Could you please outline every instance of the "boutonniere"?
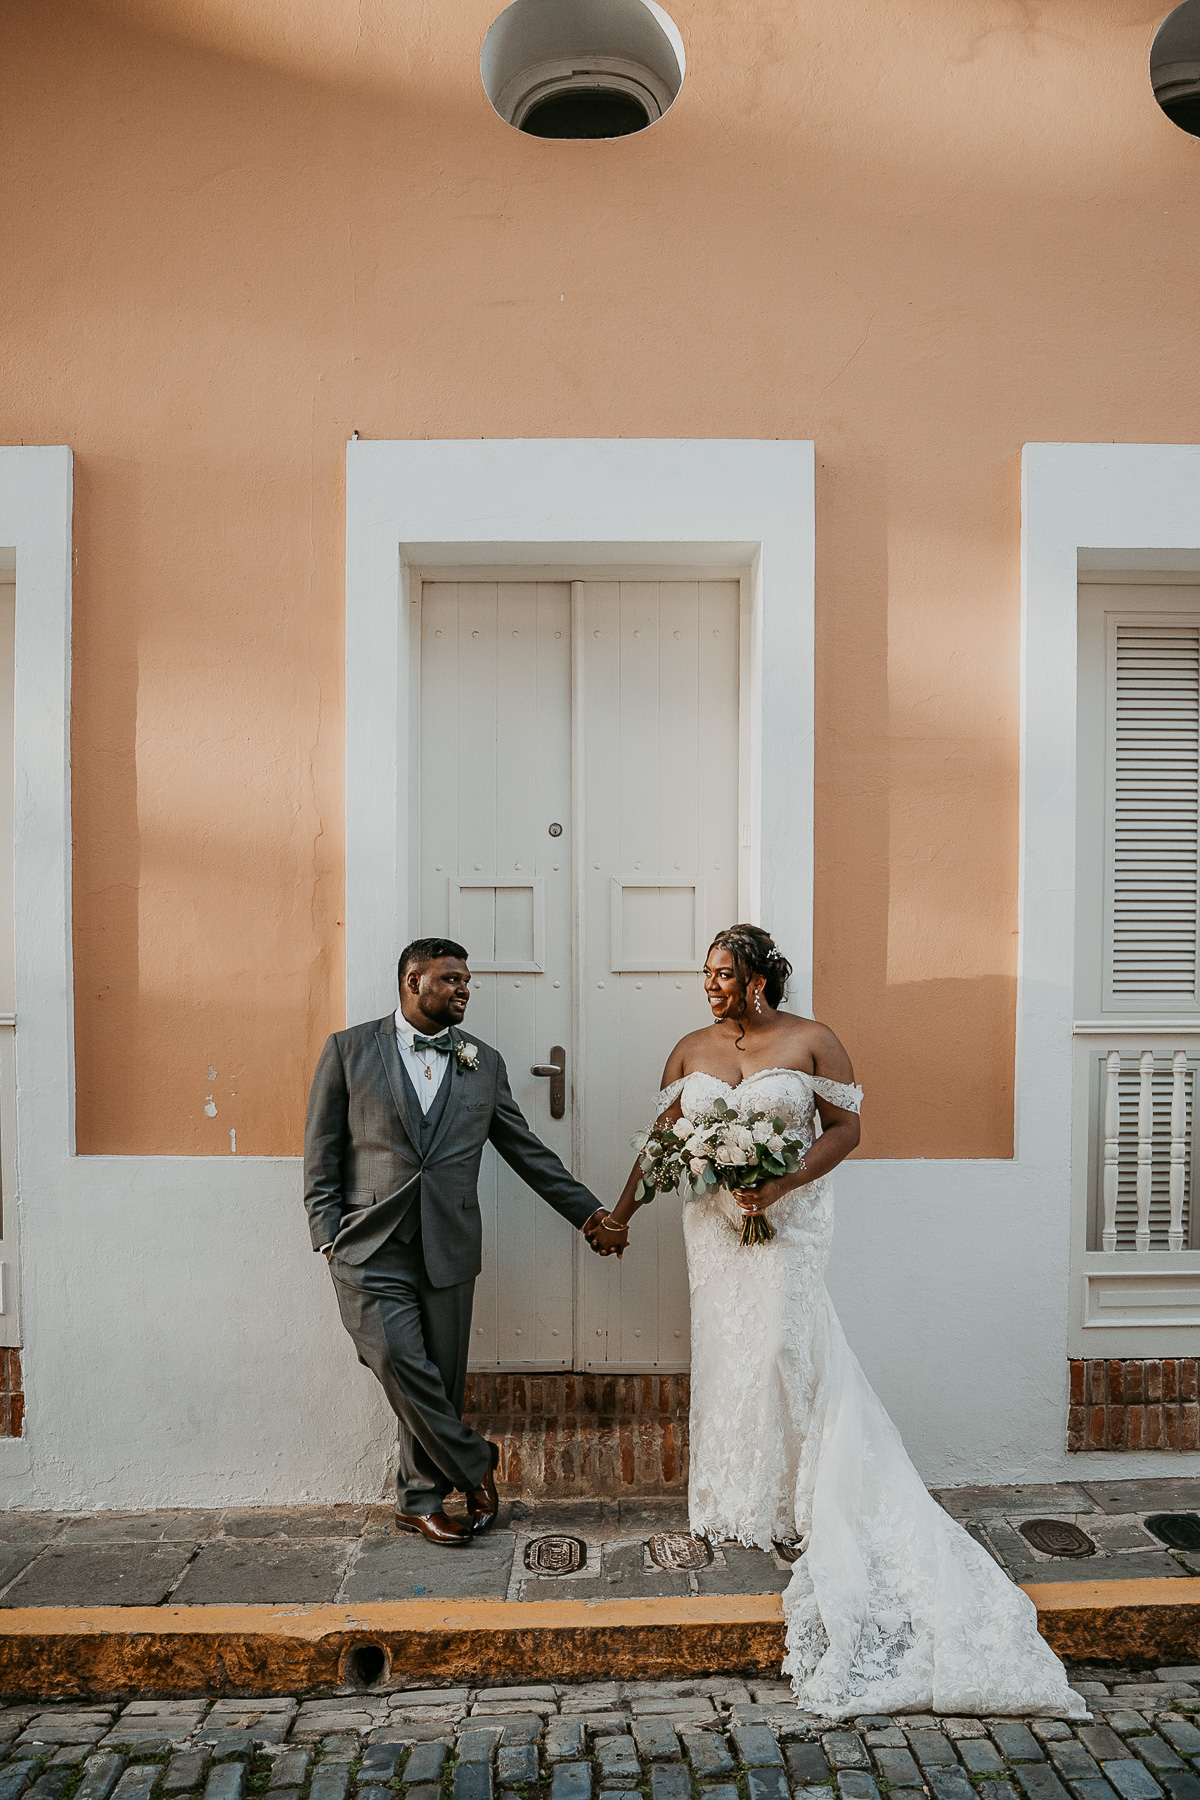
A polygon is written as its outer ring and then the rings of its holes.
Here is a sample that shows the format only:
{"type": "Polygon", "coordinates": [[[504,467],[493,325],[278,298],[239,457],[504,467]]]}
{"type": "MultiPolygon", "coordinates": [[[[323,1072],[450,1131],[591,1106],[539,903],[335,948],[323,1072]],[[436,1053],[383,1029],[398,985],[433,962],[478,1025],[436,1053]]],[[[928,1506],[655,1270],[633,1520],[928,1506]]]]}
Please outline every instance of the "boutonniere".
{"type": "Polygon", "coordinates": [[[463,1042],[456,1042],[455,1047],[456,1060],[460,1068],[467,1071],[473,1071],[478,1068],[479,1054],[477,1046],[471,1043],[463,1042]]]}

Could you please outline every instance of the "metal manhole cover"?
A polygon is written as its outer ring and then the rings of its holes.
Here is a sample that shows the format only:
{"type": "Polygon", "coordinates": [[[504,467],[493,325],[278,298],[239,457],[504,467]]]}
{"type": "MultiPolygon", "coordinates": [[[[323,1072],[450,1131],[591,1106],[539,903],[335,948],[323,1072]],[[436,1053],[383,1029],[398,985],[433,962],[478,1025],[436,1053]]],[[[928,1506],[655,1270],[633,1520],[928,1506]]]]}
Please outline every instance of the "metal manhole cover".
{"type": "Polygon", "coordinates": [[[710,1545],[704,1539],[681,1533],[657,1534],[648,1540],[649,1553],[653,1562],[662,1569],[675,1571],[700,1569],[709,1566],[713,1560],[713,1553],[710,1545]]]}
{"type": "Polygon", "coordinates": [[[1050,1556],[1080,1558],[1094,1554],[1096,1547],[1092,1540],[1076,1525],[1069,1521],[1052,1519],[1036,1519],[1023,1522],[1018,1529],[1035,1550],[1050,1556]]]}
{"type": "Polygon", "coordinates": [[[527,1569],[535,1573],[549,1575],[564,1575],[576,1573],[585,1565],[587,1558],[587,1544],[581,1538],[557,1533],[530,1540],[525,1549],[525,1564],[527,1569]]]}
{"type": "Polygon", "coordinates": [[[797,1562],[803,1553],[803,1546],[798,1542],[791,1542],[775,1541],[774,1546],[775,1553],[785,1562],[791,1564],[797,1562]]]}
{"type": "Polygon", "coordinates": [[[1153,1515],[1145,1520],[1146,1528],[1163,1543],[1172,1549],[1192,1551],[1200,1550],[1200,1516],[1194,1513],[1153,1515]]]}

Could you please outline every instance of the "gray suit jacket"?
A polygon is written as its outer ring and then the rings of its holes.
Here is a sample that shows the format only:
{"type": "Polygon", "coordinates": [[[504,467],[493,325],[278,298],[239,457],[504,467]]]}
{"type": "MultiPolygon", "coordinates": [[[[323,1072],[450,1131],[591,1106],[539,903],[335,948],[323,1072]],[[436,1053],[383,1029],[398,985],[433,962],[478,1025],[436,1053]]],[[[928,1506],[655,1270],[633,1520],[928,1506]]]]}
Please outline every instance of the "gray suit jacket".
{"type": "Polygon", "coordinates": [[[601,1204],[533,1133],[511,1095],[504,1063],[497,1051],[453,1027],[454,1043],[473,1042],[478,1048],[478,1068],[465,1070],[453,1055],[443,1079],[451,1083],[445,1110],[423,1161],[396,1042],[392,1014],[335,1033],[327,1040],[314,1076],[307,1114],[305,1144],[305,1200],[314,1250],[333,1244],[335,1259],[361,1264],[383,1244],[411,1203],[418,1183],[424,1260],[431,1284],[442,1288],[475,1278],[481,1267],[482,1221],[476,1192],[482,1152],[488,1140],[524,1182],[578,1228],[601,1204]]]}

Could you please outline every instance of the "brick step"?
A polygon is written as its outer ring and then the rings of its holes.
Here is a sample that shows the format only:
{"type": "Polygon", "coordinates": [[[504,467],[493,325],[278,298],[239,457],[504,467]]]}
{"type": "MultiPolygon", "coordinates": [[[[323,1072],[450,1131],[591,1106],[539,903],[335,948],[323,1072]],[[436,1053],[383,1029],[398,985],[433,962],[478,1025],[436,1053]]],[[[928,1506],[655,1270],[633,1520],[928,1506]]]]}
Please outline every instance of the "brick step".
{"type": "Polygon", "coordinates": [[[478,1371],[469,1375],[463,1414],[474,1427],[501,1447],[497,1482],[509,1498],[583,1499],[633,1497],[683,1497],[687,1490],[689,1377],[685,1374],[616,1376],[592,1372],[523,1373],[478,1371]]]}

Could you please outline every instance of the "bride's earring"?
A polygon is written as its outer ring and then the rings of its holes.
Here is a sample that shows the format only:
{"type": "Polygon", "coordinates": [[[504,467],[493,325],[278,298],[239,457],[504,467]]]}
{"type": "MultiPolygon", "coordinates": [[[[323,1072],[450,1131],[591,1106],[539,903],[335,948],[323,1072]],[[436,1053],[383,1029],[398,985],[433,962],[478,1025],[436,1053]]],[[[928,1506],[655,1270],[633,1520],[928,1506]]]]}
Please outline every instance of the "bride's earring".
{"type": "Polygon", "coordinates": [[[755,993],[755,1007],[756,1013],[761,1014],[762,1010],[762,1000],[761,989],[755,993]]]}

